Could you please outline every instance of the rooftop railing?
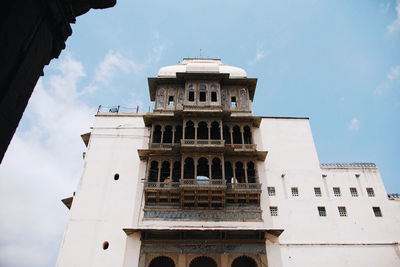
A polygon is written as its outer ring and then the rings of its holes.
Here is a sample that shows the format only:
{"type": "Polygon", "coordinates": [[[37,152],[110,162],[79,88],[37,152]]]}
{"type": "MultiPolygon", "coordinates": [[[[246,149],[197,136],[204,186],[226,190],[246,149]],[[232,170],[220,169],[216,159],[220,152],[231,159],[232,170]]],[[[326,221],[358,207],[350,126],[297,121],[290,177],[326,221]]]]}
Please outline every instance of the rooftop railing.
{"type": "Polygon", "coordinates": [[[393,194],[388,194],[388,198],[391,199],[400,200],[400,194],[398,193],[391,193],[393,194]]]}
{"type": "Polygon", "coordinates": [[[321,163],[320,166],[322,168],[376,168],[376,164],[374,163],[321,163]]]}

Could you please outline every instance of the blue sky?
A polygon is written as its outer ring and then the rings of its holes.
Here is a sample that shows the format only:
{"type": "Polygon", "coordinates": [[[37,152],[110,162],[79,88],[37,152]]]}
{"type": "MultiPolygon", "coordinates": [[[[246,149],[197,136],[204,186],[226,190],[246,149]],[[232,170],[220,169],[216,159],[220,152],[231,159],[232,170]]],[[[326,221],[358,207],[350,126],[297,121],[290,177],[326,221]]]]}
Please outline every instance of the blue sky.
{"type": "Polygon", "coordinates": [[[85,149],[79,135],[88,132],[98,105],[118,105],[135,108],[139,104],[142,111],[147,111],[150,104],[146,77],[155,77],[160,67],[174,64],[186,57],[200,57],[200,51],[203,57],[221,58],[224,63],[244,68],[250,77],[259,78],[253,106],[255,115],[268,116],[309,116],[320,162],[376,162],[388,192],[400,192],[400,140],[400,1],[390,1],[133,1],[120,1],[113,9],[93,10],[78,18],[62,55],[45,68],[45,74],[38,83],[23,118],[0,168],[0,198],[3,205],[0,211],[0,266],[54,266],[69,212],[61,203],[59,199],[70,196],[77,186],[82,166],[82,153],[85,149]]]}

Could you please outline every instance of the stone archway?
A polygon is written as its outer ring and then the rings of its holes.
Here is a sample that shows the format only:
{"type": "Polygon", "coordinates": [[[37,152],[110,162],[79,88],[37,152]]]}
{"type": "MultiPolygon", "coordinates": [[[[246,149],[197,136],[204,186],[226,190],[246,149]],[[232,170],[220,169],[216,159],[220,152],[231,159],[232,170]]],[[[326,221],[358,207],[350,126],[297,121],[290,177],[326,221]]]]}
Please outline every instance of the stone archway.
{"type": "Polygon", "coordinates": [[[238,257],[232,262],[231,267],[258,267],[257,262],[256,264],[255,260],[250,257],[246,256],[242,256],[238,257]]]}
{"type": "Polygon", "coordinates": [[[196,257],[196,258],[192,260],[189,266],[190,267],[218,267],[217,264],[214,259],[211,258],[206,256],[199,256],[201,257],[196,257]]]}
{"type": "Polygon", "coordinates": [[[155,258],[150,262],[149,267],[175,267],[174,261],[170,258],[165,256],[159,256],[155,258]]]}

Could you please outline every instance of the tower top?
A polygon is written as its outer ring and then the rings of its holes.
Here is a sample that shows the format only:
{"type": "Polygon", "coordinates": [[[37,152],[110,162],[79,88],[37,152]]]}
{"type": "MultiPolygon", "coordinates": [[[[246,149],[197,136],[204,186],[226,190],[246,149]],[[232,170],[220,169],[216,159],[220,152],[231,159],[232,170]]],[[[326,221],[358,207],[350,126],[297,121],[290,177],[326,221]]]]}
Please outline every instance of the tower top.
{"type": "Polygon", "coordinates": [[[184,58],[182,61],[175,65],[167,66],[160,68],[158,72],[158,78],[176,78],[176,73],[212,73],[219,74],[217,73],[225,74],[229,74],[229,79],[242,78],[246,78],[247,76],[246,71],[241,68],[227,65],[222,63],[221,59],[199,58],[184,58]]]}

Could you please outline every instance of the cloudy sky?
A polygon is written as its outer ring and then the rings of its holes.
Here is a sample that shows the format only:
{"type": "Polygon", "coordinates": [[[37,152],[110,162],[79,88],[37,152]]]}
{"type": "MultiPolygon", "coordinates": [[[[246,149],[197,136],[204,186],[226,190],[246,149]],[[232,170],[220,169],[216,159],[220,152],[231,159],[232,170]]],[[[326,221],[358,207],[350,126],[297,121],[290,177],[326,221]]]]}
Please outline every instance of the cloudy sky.
{"type": "Polygon", "coordinates": [[[250,77],[259,78],[253,107],[255,115],[274,116],[309,116],[320,162],[375,162],[379,168],[388,192],[400,192],[400,92],[400,1],[243,1],[138,1],[118,0],[116,7],[106,10],[93,10],[78,19],[62,56],[45,68],[45,75],[39,81],[0,168],[0,266],[54,266],[68,217],[68,210],[59,200],[71,196],[78,183],[82,166],[82,152],[86,150],[79,135],[88,132],[99,104],[107,106],[120,105],[126,108],[135,108],[138,104],[141,111],[147,111],[150,105],[146,77],[154,77],[161,66],[174,64],[186,57],[204,57],[221,58],[224,63],[244,68],[250,77]]]}

